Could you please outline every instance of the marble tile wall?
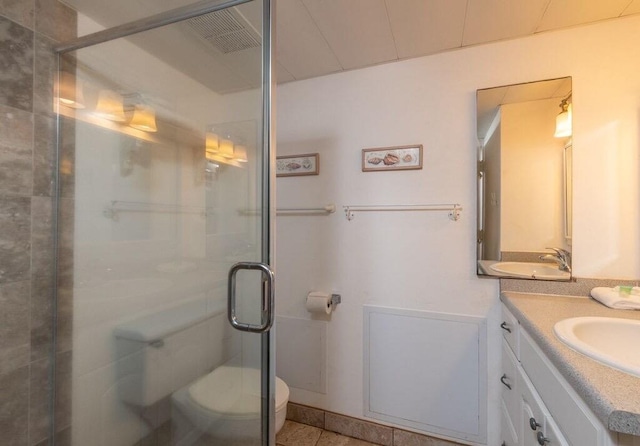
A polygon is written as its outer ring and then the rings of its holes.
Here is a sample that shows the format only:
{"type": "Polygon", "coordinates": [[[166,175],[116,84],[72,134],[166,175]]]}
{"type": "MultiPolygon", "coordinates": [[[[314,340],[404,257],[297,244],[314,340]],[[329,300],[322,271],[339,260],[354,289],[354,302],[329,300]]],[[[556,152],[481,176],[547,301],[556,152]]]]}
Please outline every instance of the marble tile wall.
{"type": "Polygon", "coordinates": [[[0,0],[0,177],[0,430],[2,443],[14,446],[49,445],[51,421],[51,397],[52,387],[54,257],[53,246],[53,198],[54,192],[55,120],[53,110],[53,86],[56,62],[52,48],[54,43],[74,37],[77,29],[75,12],[56,0],[0,0]]]}

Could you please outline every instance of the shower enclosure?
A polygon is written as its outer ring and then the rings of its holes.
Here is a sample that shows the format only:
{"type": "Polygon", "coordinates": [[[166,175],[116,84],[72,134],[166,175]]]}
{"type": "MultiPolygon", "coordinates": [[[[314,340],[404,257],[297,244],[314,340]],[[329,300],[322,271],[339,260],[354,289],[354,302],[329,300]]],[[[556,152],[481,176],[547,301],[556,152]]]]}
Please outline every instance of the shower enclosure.
{"type": "Polygon", "coordinates": [[[58,47],[58,206],[56,346],[55,429],[59,443],[76,446],[191,445],[275,445],[273,336],[269,332],[273,319],[272,227],[271,118],[272,70],[272,6],[269,0],[237,1],[200,2],[90,34],[58,47]]]}

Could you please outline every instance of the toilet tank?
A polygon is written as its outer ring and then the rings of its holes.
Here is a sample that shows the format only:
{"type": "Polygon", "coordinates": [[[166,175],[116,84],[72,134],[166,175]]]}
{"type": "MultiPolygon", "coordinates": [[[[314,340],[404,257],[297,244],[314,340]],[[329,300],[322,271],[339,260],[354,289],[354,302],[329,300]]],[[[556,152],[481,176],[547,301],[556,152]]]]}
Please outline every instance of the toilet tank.
{"type": "Polygon", "coordinates": [[[118,392],[120,399],[132,405],[144,407],[150,406],[207,373],[233,354],[236,336],[226,320],[226,300],[214,302],[203,297],[149,314],[118,325],[114,330],[116,354],[119,358],[117,370],[117,380],[118,392]]]}

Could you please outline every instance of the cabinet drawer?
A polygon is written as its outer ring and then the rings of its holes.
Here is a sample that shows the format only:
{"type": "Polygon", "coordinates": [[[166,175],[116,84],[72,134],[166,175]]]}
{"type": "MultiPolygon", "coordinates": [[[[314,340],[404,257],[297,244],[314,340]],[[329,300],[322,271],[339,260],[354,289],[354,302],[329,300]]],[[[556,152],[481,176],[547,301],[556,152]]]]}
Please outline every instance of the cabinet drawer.
{"type": "Polygon", "coordinates": [[[571,445],[576,446],[600,446],[610,444],[609,437],[603,426],[581,400],[556,369],[542,353],[539,348],[526,332],[522,331],[520,335],[520,360],[524,370],[538,392],[558,426],[571,445]]]}
{"type": "Polygon", "coordinates": [[[502,397],[506,410],[512,418],[519,412],[519,393],[517,377],[517,361],[505,339],[502,343],[502,373],[501,377],[502,397]]]}
{"type": "Polygon", "coordinates": [[[501,325],[503,336],[509,346],[512,350],[517,360],[519,360],[519,324],[517,320],[506,307],[502,304],[502,318],[501,325]]]}

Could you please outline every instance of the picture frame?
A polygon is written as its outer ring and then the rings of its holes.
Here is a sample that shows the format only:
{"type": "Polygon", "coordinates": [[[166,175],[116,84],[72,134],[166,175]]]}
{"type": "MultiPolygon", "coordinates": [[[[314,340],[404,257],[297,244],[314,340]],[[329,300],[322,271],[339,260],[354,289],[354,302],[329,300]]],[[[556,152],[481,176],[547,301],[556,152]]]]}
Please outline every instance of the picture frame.
{"type": "Polygon", "coordinates": [[[289,155],[276,157],[276,177],[306,176],[313,175],[319,175],[319,153],[310,153],[312,154],[289,155]]]}
{"type": "Polygon", "coordinates": [[[423,163],[423,146],[419,144],[410,145],[362,149],[362,172],[385,171],[412,170],[422,169],[423,163]]]}

